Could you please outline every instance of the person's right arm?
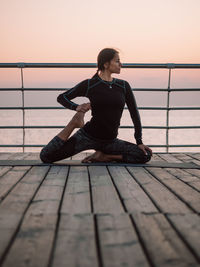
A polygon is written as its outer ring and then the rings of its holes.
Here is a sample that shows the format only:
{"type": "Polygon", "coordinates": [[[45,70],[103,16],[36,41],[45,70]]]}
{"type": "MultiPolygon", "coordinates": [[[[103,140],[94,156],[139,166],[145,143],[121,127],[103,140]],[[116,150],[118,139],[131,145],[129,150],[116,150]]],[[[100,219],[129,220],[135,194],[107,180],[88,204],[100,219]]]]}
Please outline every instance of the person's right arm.
{"type": "Polygon", "coordinates": [[[78,111],[85,112],[87,111],[89,106],[87,102],[87,104],[83,104],[79,105],[70,100],[80,96],[85,96],[87,91],[88,85],[88,80],[85,80],[81,82],[74,87],[65,92],[61,94],[57,97],[57,100],[60,104],[69,109],[78,111]]]}

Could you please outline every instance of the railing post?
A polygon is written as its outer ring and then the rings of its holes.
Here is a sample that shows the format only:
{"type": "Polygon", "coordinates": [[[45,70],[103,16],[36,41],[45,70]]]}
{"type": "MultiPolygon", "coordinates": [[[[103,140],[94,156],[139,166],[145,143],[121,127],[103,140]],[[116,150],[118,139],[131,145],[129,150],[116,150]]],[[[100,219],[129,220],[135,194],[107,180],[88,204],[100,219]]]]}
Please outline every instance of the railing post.
{"type": "Polygon", "coordinates": [[[23,114],[22,112],[23,118],[23,153],[24,153],[25,137],[25,127],[24,129],[25,123],[25,116],[24,101],[24,87],[23,72],[23,66],[19,69],[21,69],[21,86],[22,90],[21,88],[22,94],[22,110],[23,114]]]}
{"type": "Polygon", "coordinates": [[[167,106],[166,121],[166,151],[168,154],[169,150],[169,111],[170,95],[170,91],[171,75],[171,70],[172,66],[170,66],[171,64],[168,65],[169,71],[168,85],[167,98],[167,106]]]}

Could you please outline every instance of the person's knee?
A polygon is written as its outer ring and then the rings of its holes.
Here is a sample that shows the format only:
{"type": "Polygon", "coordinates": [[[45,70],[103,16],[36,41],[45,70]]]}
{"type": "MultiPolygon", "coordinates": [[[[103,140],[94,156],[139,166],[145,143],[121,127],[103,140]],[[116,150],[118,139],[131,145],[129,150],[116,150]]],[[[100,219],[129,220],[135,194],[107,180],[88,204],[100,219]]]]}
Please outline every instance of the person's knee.
{"type": "Polygon", "coordinates": [[[130,153],[126,155],[125,155],[124,159],[125,159],[124,161],[128,163],[139,164],[143,164],[151,160],[151,153],[149,151],[145,151],[147,152],[147,155],[145,154],[144,153],[141,149],[137,148],[139,149],[135,149],[130,153]]]}
{"type": "Polygon", "coordinates": [[[49,153],[46,153],[45,148],[43,148],[40,153],[40,158],[43,163],[52,163],[53,161],[49,159],[47,154],[49,153]]]}
{"type": "Polygon", "coordinates": [[[143,163],[149,162],[151,159],[151,155],[150,151],[146,150],[147,154],[146,156],[144,153],[143,159],[143,163]]]}
{"type": "Polygon", "coordinates": [[[65,142],[56,137],[43,148],[40,153],[40,158],[43,163],[50,163],[64,159],[69,157],[75,154],[75,150],[76,138],[72,136],[66,141],[65,142]]]}

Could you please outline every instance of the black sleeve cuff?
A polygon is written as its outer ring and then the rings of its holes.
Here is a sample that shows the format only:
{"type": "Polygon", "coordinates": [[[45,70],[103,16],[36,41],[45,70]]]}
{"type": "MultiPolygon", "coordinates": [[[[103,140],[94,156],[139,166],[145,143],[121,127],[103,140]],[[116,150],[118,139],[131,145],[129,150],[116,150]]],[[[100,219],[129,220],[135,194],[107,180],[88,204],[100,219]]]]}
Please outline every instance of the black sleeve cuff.
{"type": "Polygon", "coordinates": [[[137,139],[136,141],[137,145],[143,144],[142,139],[137,139]]]}
{"type": "Polygon", "coordinates": [[[76,108],[79,106],[77,105],[72,105],[71,108],[72,110],[76,111],[76,108]]]}

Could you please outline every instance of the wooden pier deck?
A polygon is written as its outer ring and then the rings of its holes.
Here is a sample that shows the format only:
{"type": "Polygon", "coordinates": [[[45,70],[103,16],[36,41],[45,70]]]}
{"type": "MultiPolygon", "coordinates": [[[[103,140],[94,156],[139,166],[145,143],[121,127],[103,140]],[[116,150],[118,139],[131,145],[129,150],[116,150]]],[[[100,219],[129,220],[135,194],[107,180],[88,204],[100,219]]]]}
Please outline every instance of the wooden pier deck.
{"type": "MultiPolygon", "coordinates": [[[[154,154],[151,164],[143,166],[120,165],[93,165],[69,164],[45,165],[37,164],[39,158],[37,153],[0,153],[0,266],[7,267],[70,267],[87,266],[91,267],[146,266],[177,266],[200,266],[200,153],[154,154]]],[[[78,154],[71,160],[80,160],[86,154],[78,154]]]]}

